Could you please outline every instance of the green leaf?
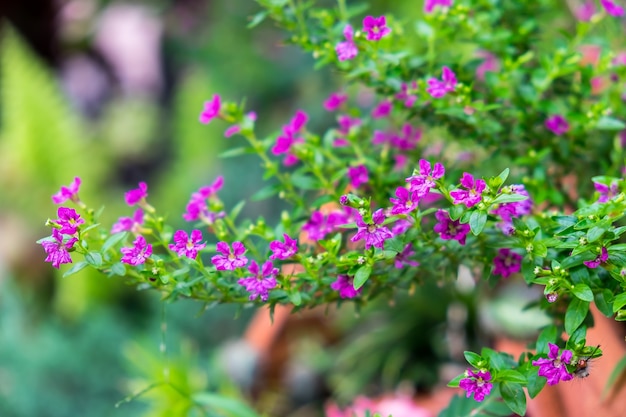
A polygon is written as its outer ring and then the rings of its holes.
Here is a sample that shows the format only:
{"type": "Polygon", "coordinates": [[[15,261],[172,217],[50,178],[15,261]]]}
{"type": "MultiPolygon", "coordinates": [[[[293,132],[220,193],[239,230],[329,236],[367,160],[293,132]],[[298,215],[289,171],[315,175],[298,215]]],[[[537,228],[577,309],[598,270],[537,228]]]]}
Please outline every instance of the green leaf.
{"type": "Polygon", "coordinates": [[[242,401],[228,397],[213,393],[204,392],[204,393],[193,394],[193,401],[201,406],[208,407],[210,410],[218,412],[222,415],[229,417],[261,417],[256,412],[242,401]]]}
{"type": "Polygon", "coordinates": [[[223,159],[235,157],[247,154],[247,153],[251,153],[250,149],[245,147],[238,147],[236,148],[232,148],[219,154],[218,157],[223,159]]]}
{"type": "Polygon", "coordinates": [[[626,124],[618,119],[608,116],[604,116],[599,119],[595,127],[599,130],[622,130],[626,128],[626,124]]]}
{"type": "Polygon", "coordinates": [[[516,383],[508,382],[503,382],[500,386],[500,391],[503,399],[505,403],[511,410],[513,412],[521,416],[525,415],[526,409],[526,397],[523,390],[522,385],[516,383]]]}
{"type": "Polygon", "coordinates": [[[601,395],[601,398],[605,399],[613,387],[616,381],[620,380],[622,386],[624,383],[623,377],[625,373],[626,369],[626,356],[624,356],[614,367],[606,383],[601,395]]]}
{"type": "Polygon", "coordinates": [[[289,298],[292,303],[296,306],[300,306],[301,302],[302,304],[302,299],[301,295],[299,291],[297,291],[289,293],[289,298]]]}
{"type": "Polygon", "coordinates": [[[487,213],[484,211],[477,211],[472,212],[470,218],[469,223],[471,230],[474,235],[479,235],[482,231],[485,225],[487,218],[487,213]]]}
{"type": "Polygon", "coordinates": [[[110,248],[114,246],[118,243],[126,238],[128,234],[127,232],[121,232],[111,235],[103,244],[101,250],[102,253],[107,252],[110,248]]]}
{"type": "Polygon", "coordinates": [[[595,294],[595,303],[600,312],[607,317],[611,317],[613,315],[612,306],[609,300],[613,299],[613,295],[611,291],[607,289],[603,289],[602,291],[595,294]]]}
{"type": "Polygon", "coordinates": [[[527,384],[527,379],[523,374],[518,371],[514,370],[503,370],[497,373],[497,378],[498,380],[510,382],[522,384],[527,384]]]}
{"type": "Polygon", "coordinates": [[[537,339],[536,346],[536,352],[539,354],[547,354],[549,351],[548,343],[555,343],[557,336],[557,329],[555,325],[549,325],[542,330],[539,335],[537,339]]]}
{"type": "Polygon", "coordinates": [[[535,367],[530,367],[527,376],[527,388],[530,398],[535,398],[539,394],[546,384],[547,380],[545,377],[539,376],[535,367]]]}
{"type": "Polygon", "coordinates": [[[594,299],[593,293],[589,286],[585,284],[581,283],[576,285],[575,285],[573,289],[572,288],[572,293],[578,298],[583,301],[592,302],[594,299]]]}
{"type": "Polygon", "coordinates": [[[514,202],[523,201],[528,199],[528,196],[526,196],[518,194],[501,194],[492,201],[492,204],[498,204],[514,202]]]}
{"type": "Polygon", "coordinates": [[[98,252],[90,252],[85,255],[85,261],[90,265],[96,268],[97,268],[101,267],[103,262],[102,255],[98,252]]]}
{"type": "Polygon", "coordinates": [[[565,329],[568,334],[572,334],[583,322],[589,310],[589,302],[575,298],[571,300],[570,304],[567,309],[565,316],[565,329]]]}
{"type": "Polygon", "coordinates": [[[587,239],[589,243],[595,242],[596,241],[602,237],[606,230],[606,227],[603,227],[595,226],[590,229],[589,230],[587,234],[587,239]]]}
{"type": "Polygon", "coordinates": [[[613,313],[614,313],[621,309],[622,307],[626,305],[626,293],[622,293],[618,295],[613,299],[613,313]]]}
{"type": "Polygon", "coordinates": [[[465,374],[460,374],[449,382],[447,385],[449,387],[455,388],[459,387],[460,380],[466,377],[465,374]]]}
{"type": "Polygon", "coordinates": [[[305,190],[313,190],[319,188],[319,183],[314,177],[306,175],[294,173],[290,178],[292,184],[296,187],[305,190]]]}
{"type": "Polygon", "coordinates": [[[70,269],[68,269],[64,274],[63,272],[63,277],[67,277],[78,272],[79,271],[83,269],[89,265],[87,262],[83,261],[75,263],[70,269]]]}
{"type": "Polygon", "coordinates": [[[480,368],[481,366],[481,362],[484,362],[483,358],[479,355],[473,352],[469,351],[464,351],[464,356],[468,363],[474,367],[475,368],[480,368]]]}
{"type": "Polygon", "coordinates": [[[253,28],[260,24],[267,17],[269,13],[267,10],[263,10],[253,16],[250,22],[247,26],[248,29],[253,28]]]}
{"type": "Polygon", "coordinates": [[[371,275],[372,269],[371,265],[367,264],[360,267],[357,271],[354,277],[353,284],[355,291],[362,287],[369,277],[371,275]]]}
{"type": "Polygon", "coordinates": [[[111,266],[110,273],[111,274],[121,276],[125,276],[126,274],[126,267],[123,263],[119,262],[111,266]]]}
{"type": "Polygon", "coordinates": [[[238,203],[230,210],[229,215],[230,219],[234,221],[238,216],[245,205],[246,204],[245,200],[238,203]]]}
{"type": "Polygon", "coordinates": [[[274,184],[262,188],[250,197],[250,200],[254,201],[258,201],[263,200],[272,196],[276,194],[280,191],[280,188],[278,184],[274,184]]]}

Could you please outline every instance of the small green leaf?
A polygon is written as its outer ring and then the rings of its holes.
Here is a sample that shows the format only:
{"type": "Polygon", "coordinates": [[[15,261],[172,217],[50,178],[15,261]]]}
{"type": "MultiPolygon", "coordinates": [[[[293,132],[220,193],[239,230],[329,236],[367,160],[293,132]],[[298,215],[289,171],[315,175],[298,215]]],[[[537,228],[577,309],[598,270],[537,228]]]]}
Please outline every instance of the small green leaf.
{"type": "Polygon", "coordinates": [[[525,415],[526,409],[526,397],[521,384],[509,382],[503,382],[500,386],[500,391],[503,399],[506,405],[515,413],[521,416],[525,415]]]}
{"type": "Polygon", "coordinates": [[[604,116],[599,119],[595,127],[599,130],[622,130],[626,128],[626,124],[618,119],[608,116],[604,116]]]}
{"type": "Polygon", "coordinates": [[[535,367],[531,367],[527,375],[527,388],[530,398],[535,398],[539,394],[546,384],[547,380],[546,378],[538,375],[538,371],[535,367]]]}
{"type": "Polygon", "coordinates": [[[233,148],[221,153],[218,157],[221,158],[230,158],[243,155],[249,153],[250,153],[250,149],[245,147],[236,147],[238,148],[233,148]]]}
{"type": "Polygon", "coordinates": [[[600,312],[607,317],[611,317],[613,314],[611,303],[609,301],[614,297],[611,291],[607,289],[602,290],[602,291],[595,294],[595,303],[600,312]]]}
{"type": "Polygon", "coordinates": [[[501,194],[492,201],[492,204],[498,204],[514,202],[523,201],[528,199],[528,196],[526,196],[518,194],[501,194]]]}
{"type": "Polygon", "coordinates": [[[83,269],[89,265],[87,262],[83,261],[75,263],[70,269],[68,269],[64,274],[63,272],[63,277],[67,277],[78,272],[79,271],[83,269]]]}
{"type": "MultiPolygon", "coordinates": [[[[620,379],[622,387],[624,383],[623,381],[623,377],[626,372],[626,356],[624,356],[614,367],[606,383],[601,396],[604,400],[612,389],[614,384],[620,379]]],[[[617,387],[618,389],[621,387],[617,387]]]]}
{"type": "Polygon", "coordinates": [[[583,322],[586,317],[589,310],[589,302],[578,299],[580,298],[575,298],[571,300],[571,301],[566,311],[564,325],[565,325],[565,329],[568,334],[572,334],[583,322]]]}
{"type": "Polygon", "coordinates": [[[267,186],[259,190],[249,198],[253,201],[258,201],[263,200],[272,196],[279,193],[279,185],[277,184],[272,184],[274,185],[267,186]]]}
{"type": "Polygon", "coordinates": [[[460,374],[462,375],[459,375],[450,381],[447,385],[449,387],[455,388],[459,387],[460,380],[466,377],[465,374],[460,374]]]}
{"type": "Polygon", "coordinates": [[[485,361],[483,359],[480,355],[470,351],[464,351],[464,356],[468,363],[474,367],[475,368],[481,368],[480,363],[485,361]]]}
{"type": "Polygon", "coordinates": [[[487,213],[483,211],[477,211],[472,212],[470,218],[469,223],[471,230],[474,235],[479,235],[482,231],[485,225],[487,218],[487,213]]]}
{"type": "Polygon", "coordinates": [[[103,262],[102,255],[98,252],[90,252],[85,255],[85,261],[90,265],[96,268],[97,268],[101,267],[103,262]]]}
{"type": "Polygon", "coordinates": [[[549,352],[548,343],[555,343],[557,336],[557,327],[553,325],[549,325],[543,329],[540,333],[537,339],[536,346],[536,352],[539,354],[546,354],[549,352]]]}
{"type": "Polygon", "coordinates": [[[605,233],[606,229],[605,227],[604,227],[595,226],[590,229],[589,230],[587,234],[587,241],[591,243],[596,241],[601,238],[604,233],[605,233]]]}
{"type": "Polygon", "coordinates": [[[111,235],[103,244],[101,250],[102,253],[107,252],[110,248],[114,246],[118,243],[126,238],[128,234],[127,232],[121,232],[111,235]]]}
{"type": "Polygon", "coordinates": [[[593,293],[589,286],[585,284],[581,283],[576,285],[575,285],[573,289],[572,288],[572,293],[578,298],[583,301],[592,302],[594,299],[593,293]]]}
{"type": "Polygon", "coordinates": [[[111,274],[121,276],[125,276],[126,274],[126,267],[123,263],[119,262],[111,266],[110,272],[111,274]]]}
{"type": "Polygon", "coordinates": [[[617,295],[613,300],[613,313],[617,312],[619,310],[626,305],[626,293],[624,293],[617,295]]]}
{"type": "Polygon", "coordinates": [[[372,271],[372,269],[371,265],[367,264],[362,266],[357,270],[357,271],[354,277],[353,284],[355,290],[357,290],[362,287],[369,277],[372,271]]]}
{"type": "Polygon", "coordinates": [[[267,17],[269,13],[267,10],[263,10],[253,16],[250,22],[247,26],[248,29],[253,28],[260,24],[267,17]]]}
{"type": "Polygon", "coordinates": [[[512,383],[527,384],[527,379],[523,374],[518,371],[514,370],[503,370],[497,373],[497,379],[503,381],[514,382],[512,383]]]}
{"type": "Polygon", "coordinates": [[[209,409],[227,417],[261,417],[255,411],[243,402],[243,400],[238,400],[233,398],[220,395],[213,393],[205,392],[192,395],[193,401],[203,407],[209,409]]]}
{"type": "Polygon", "coordinates": [[[302,299],[301,295],[299,291],[297,291],[289,293],[289,298],[292,303],[296,306],[300,306],[301,302],[302,304],[302,299]]]}

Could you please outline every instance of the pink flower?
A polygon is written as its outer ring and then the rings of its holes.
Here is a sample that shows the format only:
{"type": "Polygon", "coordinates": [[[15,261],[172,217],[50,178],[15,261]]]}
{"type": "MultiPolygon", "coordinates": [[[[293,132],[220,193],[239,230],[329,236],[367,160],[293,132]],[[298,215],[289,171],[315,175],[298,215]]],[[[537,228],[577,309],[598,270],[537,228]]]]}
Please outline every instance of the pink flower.
{"type": "Polygon", "coordinates": [[[439,98],[444,97],[447,93],[452,92],[455,90],[457,83],[456,75],[449,67],[444,66],[442,70],[442,82],[435,78],[431,78],[427,80],[428,86],[426,90],[433,98],[439,98]]]}
{"type": "Polygon", "coordinates": [[[325,110],[330,112],[338,110],[347,100],[348,98],[347,94],[339,92],[334,92],[324,101],[323,106],[325,110]]]}
{"type": "Polygon", "coordinates": [[[121,251],[124,256],[122,257],[121,262],[131,265],[135,266],[143,264],[150,257],[152,253],[152,245],[148,244],[143,236],[139,234],[133,243],[133,247],[125,247],[121,248],[121,251]]]}
{"type": "Polygon", "coordinates": [[[241,242],[237,241],[232,243],[232,253],[229,246],[226,242],[221,241],[216,244],[217,251],[221,253],[212,257],[210,261],[215,265],[217,270],[233,270],[237,268],[243,267],[248,263],[248,259],[244,255],[246,248],[241,242]]]}
{"type": "Polygon", "coordinates": [[[371,116],[375,119],[387,117],[391,112],[393,106],[392,105],[392,101],[387,99],[379,103],[372,111],[371,116]]]}
{"type": "Polygon", "coordinates": [[[570,128],[569,124],[565,118],[561,114],[557,114],[549,117],[545,122],[545,127],[551,131],[558,136],[562,135],[568,132],[570,128]]]}
{"type": "Polygon", "coordinates": [[[211,101],[204,102],[204,108],[199,117],[199,121],[204,124],[208,124],[210,122],[215,118],[220,116],[221,106],[221,99],[219,95],[215,94],[211,101]]]}
{"type": "Polygon", "coordinates": [[[47,240],[39,241],[47,254],[45,262],[51,262],[53,267],[59,268],[60,264],[73,263],[69,252],[78,240],[77,238],[73,237],[69,239],[64,244],[62,233],[57,229],[53,229],[51,238],[46,238],[47,240]]]}
{"type": "Polygon", "coordinates": [[[394,236],[388,228],[382,225],[385,219],[385,215],[382,209],[378,209],[372,216],[372,223],[368,224],[364,222],[362,216],[358,215],[356,218],[356,223],[358,227],[358,231],[351,239],[352,243],[362,239],[365,240],[365,249],[369,249],[371,246],[383,249],[385,240],[393,237],[394,236]]]}
{"type": "Polygon", "coordinates": [[[409,259],[416,252],[412,250],[412,243],[407,243],[402,252],[398,253],[395,258],[394,265],[396,269],[402,269],[406,265],[416,267],[420,265],[419,262],[409,259]]]}
{"type": "Polygon", "coordinates": [[[386,395],[382,398],[376,400],[361,396],[357,397],[352,404],[342,411],[336,404],[330,403],[326,405],[325,410],[326,417],[363,417],[369,414],[371,416],[376,414],[381,416],[406,417],[432,417],[432,414],[428,410],[417,405],[415,401],[410,395],[402,394],[398,395],[394,394],[392,395],[386,395]]]}
{"type": "Polygon", "coordinates": [[[55,204],[61,204],[68,200],[75,202],[75,203],[79,201],[78,192],[80,187],[81,181],[80,177],[75,177],[72,183],[68,187],[62,186],[59,192],[52,196],[52,199],[55,204]]]}
{"type": "Polygon", "coordinates": [[[608,14],[612,16],[619,17],[623,16],[625,12],[624,8],[618,5],[612,0],[600,0],[600,2],[602,6],[608,14]]]}
{"type": "Polygon", "coordinates": [[[596,268],[602,264],[608,261],[608,252],[606,247],[602,247],[601,252],[594,260],[588,261],[583,261],[583,264],[592,269],[596,268]]]}
{"type": "Polygon", "coordinates": [[[568,372],[566,364],[570,364],[573,354],[571,350],[564,349],[559,359],[559,350],[558,346],[549,342],[549,351],[548,358],[541,358],[532,362],[532,366],[539,366],[538,376],[543,376],[547,378],[548,385],[555,385],[562,381],[568,381],[573,379],[573,375],[568,372]]]}
{"type": "Polygon", "coordinates": [[[597,202],[601,203],[605,203],[616,196],[617,196],[619,190],[617,182],[612,182],[610,186],[597,182],[593,182],[595,190],[600,194],[597,202]]]}
{"type": "Polygon", "coordinates": [[[442,178],[445,173],[445,169],[441,163],[437,162],[431,170],[431,165],[429,161],[422,159],[419,162],[419,174],[407,178],[406,181],[411,183],[409,189],[412,193],[414,191],[418,193],[419,198],[426,196],[432,188],[436,187],[435,180],[442,178]]]}
{"type": "Polygon", "coordinates": [[[177,230],[174,234],[173,238],[174,244],[169,244],[169,248],[180,256],[185,256],[191,259],[195,259],[199,250],[203,249],[206,245],[206,243],[199,243],[202,239],[202,234],[200,230],[194,229],[189,237],[184,230],[177,230]]]}
{"type": "MultiPolygon", "coordinates": [[[[202,187],[196,192],[192,194],[191,198],[186,207],[186,211],[182,217],[187,221],[194,221],[200,219],[208,222],[209,218],[213,217],[215,221],[215,213],[210,213],[207,203],[207,199],[214,198],[219,190],[223,187],[224,181],[223,176],[218,176],[211,185],[202,187]]],[[[223,218],[223,215],[218,216],[223,218]]]]}
{"type": "Polygon", "coordinates": [[[352,167],[348,167],[348,177],[350,178],[351,184],[354,188],[357,188],[363,184],[367,183],[369,180],[369,176],[367,168],[365,165],[358,165],[360,166],[352,167]]]}
{"type": "Polygon", "coordinates": [[[456,220],[452,220],[446,210],[440,209],[434,214],[438,222],[434,227],[434,231],[439,234],[441,239],[446,240],[457,240],[461,245],[465,245],[466,237],[470,230],[469,224],[463,224],[456,220]]]}
{"type": "MultiPolygon", "coordinates": [[[[347,115],[340,115],[338,118],[339,128],[337,131],[337,133],[343,136],[348,136],[352,128],[361,125],[361,118],[353,118],[347,115]]],[[[339,137],[334,140],[333,145],[335,147],[348,146],[349,144],[348,140],[344,137],[339,137]]]]}
{"type": "Polygon", "coordinates": [[[338,43],[335,48],[339,61],[351,60],[356,57],[358,53],[358,49],[355,44],[353,38],[353,29],[351,25],[347,24],[344,29],[344,36],[346,41],[338,43]]]}
{"type": "Polygon", "coordinates": [[[406,219],[400,219],[394,223],[391,231],[394,236],[400,235],[405,233],[408,229],[412,227],[414,223],[410,220],[406,219]]]}
{"type": "Polygon", "coordinates": [[[132,217],[120,217],[117,222],[113,225],[111,230],[111,234],[113,234],[125,231],[131,231],[135,233],[138,233],[142,224],[144,220],[144,211],[140,208],[135,211],[132,217]]]}
{"type": "Polygon", "coordinates": [[[350,207],[344,207],[343,211],[332,212],[326,216],[320,211],[314,211],[309,219],[302,227],[302,231],[306,232],[309,240],[316,241],[321,240],[329,233],[335,230],[339,226],[350,223],[351,211],[350,207]]]}
{"type": "Polygon", "coordinates": [[[421,129],[413,127],[410,123],[405,123],[402,128],[401,135],[392,135],[390,139],[391,145],[397,149],[401,151],[409,151],[415,149],[422,135],[421,129]]]}
{"type": "Polygon", "coordinates": [[[59,218],[56,221],[59,226],[61,226],[60,233],[65,234],[72,235],[76,233],[79,225],[83,224],[85,222],[75,210],[71,208],[59,207],[57,213],[59,218]]]}
{"type": "Polygon", "coordinates": [[[268,259],[280,259],[285,260],[293,256],[297,253],[298,249],[297,240],[290,238],[288,234],[284,234],[284,243],[277,240],[272,241],[269,246],[273,253],[268,259]]]}
{"type": "Polygon", "coordinates": [[[125,193],[125,200],[128,206],[132,206],[145,200],[148,195],[147,190],[148,188],[146,182],[140,182],[137,189],[133,189],[125,193]]]}
{"type": "Polygon", "coordinates": [[[338,275],[336,281],[329,286],[334,290],[339,292],[339,296],[343,299],[348,299],[353,298],[360,294],[362,289],[356,290],[354,288],[353,282],[353,278],[347,275],[338,275]]]}
{"type": "Polygon", "coordinates": [[[522,256],[514,252],[507,248],[502,248],[504,249],[499,249],[497,256],[493,259],[494,266],[493,275],[500,275],[504,278],[507,278],[511,275],[520,271],[521,269],[522,256]]]}
{"type": "Polygon", "coordinates": [[[450,195],[453,199],[453,204],[465,204],[467,208],[471,208],[480,202],[482,198],[482,194],[486,187],[485,181],[481,179],[475,180],[471,174],[464,172],[460,182],[461,186],[465,187],[467,190],[458,189],[450,192],[450,195]]]}
{"type": "Polygon", "coordinates": [[[466,396],[468,399],[473,393],[475,401],[480,402],[484,400],[485,396],[489,395],[493,387],[493,384],[489,382],[491,379],[491,375],[489,371],[474,371],[468,368],[467,373],[467,377],[460,380],[459,385],[461,388],[467,391],[466,396]]]}
{"type": "Polygon", "coordinates": [[[596,9],[594,1],[585,1],[580,5],[576,8],[575,13],[576,18],[581,21],[590,21],[593,16],[596,12],[596,9]]]}
{"type": "Polygon", "coordinates": [[[370,16],[366,16],[363,20],[363,31],[367,33],[367,40],[372,41],[379,41],[383,37],[387,35],[391,32],[391,29],[386,26],[386,20],[385,16],[381,16],[377,18],[370,16]]]}
{"type": "MultiPolygon", "coordinates": [[[[517,218],[527,214],[530,214],[532,210],[533,202],[529,197],[525,200],[500,204],[495,210],[490,213],[501,217],[502,221],[497,224],[498,228],[508,235],[512,235],[515,230],[512,221],[513,218],[517,218]]],[[[528,192],[525,189],[524,185],[520,184],[515,184],[510,186],[512,194],[529,196],[528,192]]]]}
{"type": "Polygon", "coordinates": [[[427,13],[431,13],[433,12],[435,7],[439,6],[440,7],[451,7],[452,5],[452,0],[425,0],[424,5],[424,12],[427,13]]]}
{"type": "Polygon", "coordinates": [[[417,192],[411,192],[404,187],[397,187],[395,194],[397,198],[390,198],[390,202],[394,204],[391,210],[391,214],[394,215],[407,214],[416,209],[418,205],[419,201],[419,197],[417,192]]]}
{"type": "Polygon", "coordinates": [[[406,83],[402,83],[401,88],[401,92],[395,95],[396,99],[404,102],[406,108],[412,107],[417,99],[417,95],[411,94],[417,90],[418,86],[416,81],[412,81],[410,84],[406,83]]]}
{"type": "Polygon", "coordinates": [[[272,263],[268,261],[264,263],[261,272],[257,263],[253,260],[247,270],[253,275],[238,280],[239,284],[245,287],[246,291],[250,292],[249,300],[254,300],[258,297],[263,301],[267,301],[269,295],[269,291],[277,286],[276,276],[279,271],[278,269],[273,267],[272,263]]]}
{"type": "Polygon", "coordinates": [[[478,80],[484,81],[486,72],[497,72],[499,69],[499,62],[496,56],[491,53],[487,51],[479,51],[478,56],[484,59],[482,63],[476,68],[476,76],[478,80]]]}
{"type": "Polygon", "coordinates": [[[308,114],[301,110],[298,110],[288,124],[283,126],[283,134],[277,138],[276,143],[272,149],[272,153],[275,155],[286,153],[287,155],[283,161],[284,165],[289,166],[297,163],[298,159],[296,156],[291,153],[291,149],[294,144],[301,143],[305,140],[301,136],[295,136],[303,130],[308,120],[308,114]]]}

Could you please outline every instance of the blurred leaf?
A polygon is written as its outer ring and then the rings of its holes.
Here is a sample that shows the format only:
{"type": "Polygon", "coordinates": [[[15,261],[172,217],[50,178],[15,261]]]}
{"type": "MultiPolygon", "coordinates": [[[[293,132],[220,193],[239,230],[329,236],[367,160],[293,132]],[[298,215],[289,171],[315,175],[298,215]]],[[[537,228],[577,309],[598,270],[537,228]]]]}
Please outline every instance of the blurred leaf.
{"type": "Polygon", "coordinates": [[[515,413],[522,416],[525,415],[526,409],[526,397],[523,390],[522,386],[520,384],[508,382],[503,382],[500,386],[500,391],[506,405],[515,413]]]}
{"type": "Polygon", "coordinates": [[[204,406],[211,410],[217,411],[228,417],[261,417],[256,412],[242,401],[235,399],[212,393],[205,392],[196,394],[192,397],[194,402],[204,406]]]}
{"type": "Polygon", "coordinates": [[[565,329],[568,334],[572,334],[583,322],[586,317],[589,310],[589,302],[581,300],[577,298],[573,298],[570,303],[566,311],[564,326],[565,324],[565,329]]]}

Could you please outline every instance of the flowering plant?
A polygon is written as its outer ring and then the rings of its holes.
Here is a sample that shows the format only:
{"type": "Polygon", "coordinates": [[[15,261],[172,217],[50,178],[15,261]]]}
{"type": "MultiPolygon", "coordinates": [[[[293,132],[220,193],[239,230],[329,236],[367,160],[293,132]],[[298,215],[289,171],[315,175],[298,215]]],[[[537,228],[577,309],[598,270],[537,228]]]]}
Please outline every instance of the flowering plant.
{"type": "Polygon", "coordinates": [[[359,307],[378,297],[393,298],[397,293],[414,291],[423,281],[436,280],[453,291],[460,267],[470,270],[477,290],[520,275],[529,286],[540,286],[545,296],[536,302],[553,320],[539,332],[533,347],[518,359],[491,349],[464,353],[469,367],[448,385],[465,389],[469,401],[499,403],[500,397],[510,412],[525,415],[526,396],[535,397],[544,387],[572,379],[580,359],[603,354],[586,341],[591,302],[606,316],[626,321],[626,262],[623,219],[626,210],[624,173],[624,106],[625,53],[613,50],[610,39],[603,38],[592,58],[585,45],[624,11],[615,1],[588,2],[575,10],[559,34],[537,23],[555,11],[554,2],[425,1],[423,17],[414,22],[383,15],[363,15],[363,9],[338,0],[336,8],[316,8],[313,2],[258,0],[264,10],[252,19],[255,26],[268,17],[290,33],[287,40],[313,55],[319,66],[331,66],[342,74],[342,87],[322,104],[337,119],[323,134],[309,127],[309,113],[298,109],[278,133],[261,134],[254,128],[257,115],[215,93],[200,112],[199,123],[228,123],[224,135],[239,144],[222,156],[227,158],[254,152],[262,161],[268,185],[250,198],[254,200],[277,196],[291,206],[274,226],[262,219],[239,219],[243,203],[226,208],[218,193],[229,181],[221,177],[192,194],[183,217],[194,230],[172,230],[163,214],[149,204],[149,186],[143,182],[125,195],[126,204],[136,212],[108,228],[99,223],[99,213],[79,198],[80,178],[53,196],[58,218],[49,220],[53,235],[40,241],[53,268],[72,263],[65,276],[89,267],[161,293],[166,300],[188,298],[207,303],[227,303],[292,306],[294,310],[350,301],[359,307]]]}

